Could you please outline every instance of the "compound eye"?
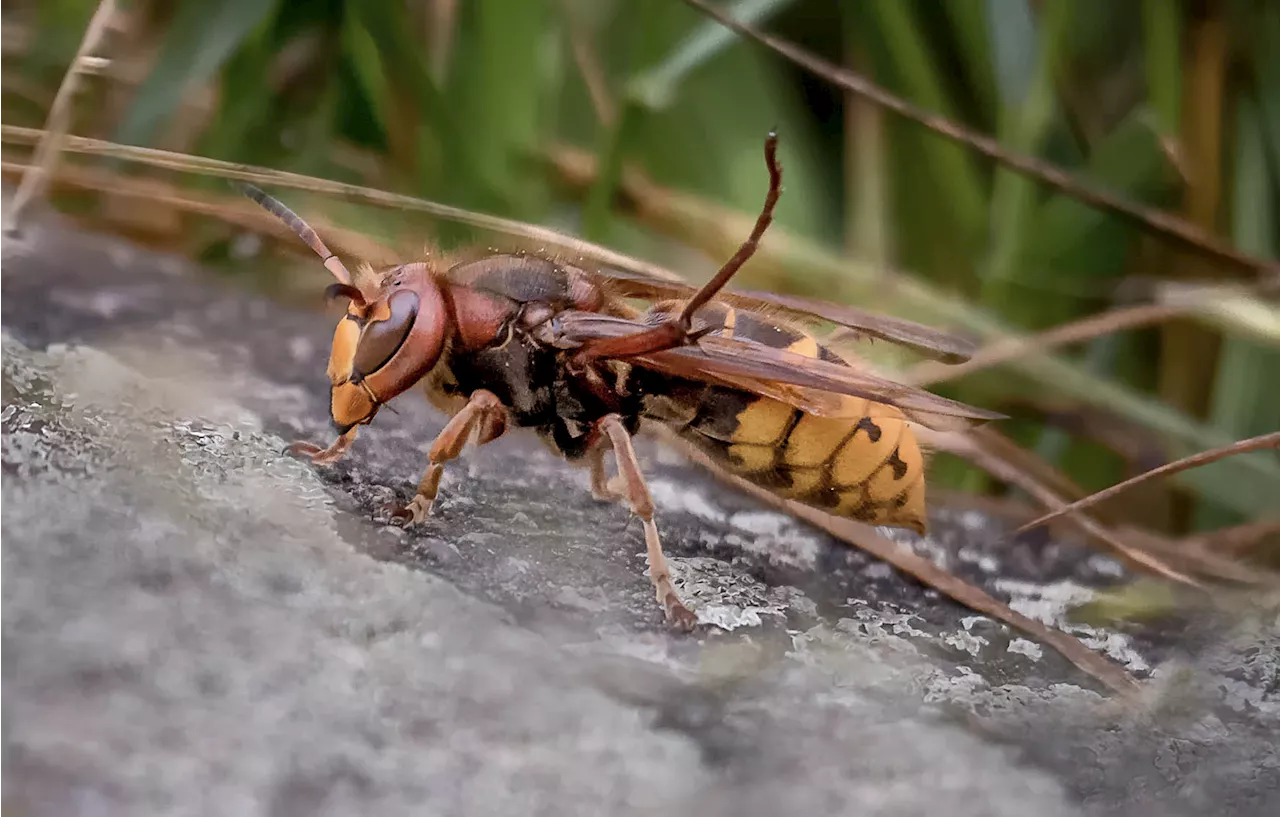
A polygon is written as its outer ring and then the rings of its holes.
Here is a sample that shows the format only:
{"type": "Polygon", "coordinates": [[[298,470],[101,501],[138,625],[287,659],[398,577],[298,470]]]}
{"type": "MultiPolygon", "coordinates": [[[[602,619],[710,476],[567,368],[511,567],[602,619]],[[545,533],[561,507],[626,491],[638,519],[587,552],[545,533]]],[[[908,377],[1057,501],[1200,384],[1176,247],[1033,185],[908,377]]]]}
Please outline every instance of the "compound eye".
{"type": "Polygon", "coordinates": [[[403,290],[394,294],[388,301],[389,315],[386,319],[368,322],[356,349],[353,365],[353,374],[358,378],[362,378],[380,369],[396,354],[413,328],[418,309],[418,296],[411,291],[403,290]]]}

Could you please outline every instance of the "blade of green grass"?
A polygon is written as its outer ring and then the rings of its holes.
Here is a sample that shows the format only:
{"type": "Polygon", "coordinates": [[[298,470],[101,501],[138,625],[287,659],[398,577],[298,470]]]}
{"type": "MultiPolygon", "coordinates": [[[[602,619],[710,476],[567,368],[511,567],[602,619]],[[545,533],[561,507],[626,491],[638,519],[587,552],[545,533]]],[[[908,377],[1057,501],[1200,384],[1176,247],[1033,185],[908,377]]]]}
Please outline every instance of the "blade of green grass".
{"type": "MultiPolygon", "coordinates": [[[[198,149],[206,155],[223,158],[262,162],[271,162],[278,152],[275,139],[253,139],[253,133],[261,130],[274,103],[272,86],[266,79],[280,44],[272,32],[280,11],[274,13],[264,16],[253,29],[247,32],[239,46],[227,61],[221,77],[221,91],[217,114],[197,142],[198,149]]],[[[270,117],[273,125],[282,124],[270,117]]]]}
{"type": "MultiPolygon", "coordinates": [[[[1006,137],[1019,119],[1017,113],[1028,98],[1036,82],[1034,77],[1037,69],[1037,52],[1043,53],[1044,42],[1037,43],[1036,21],[1028,4],[1019,0],[984,0],[984,21],[991,44],[993,69],[993,87],[997,95],[997,132],[1000,137],[1006,137]]],[[[1054,38],[1060,37],[1060,31],[1054,31],[1054,38]]]]}
{"type": "MultiPolygon", "coordinates": [[[[930,110],[951,118],[957,118],[942,70],[933,57],[918,20],[918,11],[915,6],[892,0],[869,0],[861,5],[875,29],[867,33],[878,38],[892,65],[892,72],[899,77],[908,99],[930,110]]],[[[919,139],[934,187],[933,206],[947,214],[957,226],[962,247],[970,251],[979,245],[987,225],[985,184],[973,158],[965,149],[938,134],[920,132],[919,139]]],[[[962,277],[968,270],[958,269],[953,272],[962,277]]]]}
{"type": "MultiPolygon", "coordinates": [[[[1027,246],[1020,275],[1009,285],[1021,288],[1033,315],[1021,323],[1038,330],[1079,317],[1098,307],[1099,295],[1109,287],[1103,285],[1123,275],[1131,258],[1136,228],[1070,196],[1058,194],[1041,203],[1031,221],[1030,232],[1034,237],[1027,246]],[[1074,283],[1077,295],[1057,294],[1063,281],[1074,283]]],[[[1096,145],[1085,168],[1089,176],[1142,202],[1160,202],[1163,194],[1171,192],[1173,179],[1155,133],[1142,110],[1134,111],[1096,145]]]]}
{"type": "MultiPolygon", "coordinates": [[[[35,27],[39,35],[31,39],[23,61],[25,66],[42,74],[46,71],[52,72],[50,78],[61,77],[80,47],[85,29],[99,6],[99,0],[42,0],[35,4],[35,27]]],[[[10,59],[7,52],[4,58],[10,59]]]]}
{"type": "MultiPolygon", "coordinates": [[[[1230,70],[1234,60],[1231,51],[1230,12],[1226,4],[1210,3],[1199,5],[1189,17],[1184,42],[1186,57],[1183,62],[1180,143],[1185,150],[1187,164],[1192,170],[1180,204],[1184,218],[1204,230],[1219,232],[1227,208],[1223,204],[1230,188],[1230,168],[1226,158],[1230,142],[1229,126],[1230,70]]],[[[1192,322],[1175,321],[1162,326],[1157,391],[1167,403],[1192,416],[1206,417],[1210,407],[1210,388],[1214,378],[1221,338],[1214,332],[1192,322]]],[[[1205,264],[1202,259],[1180,252],[1169,259],[1168,276],[1186,280],[1209,279],[1227,280],[1235,276],[1224,268],[1205,264]]],[[[1190,520],[1185,502],[1177,512],[1183,522],[1190,520]]]]}
{"type": "MultiPolygon", "coordinates": [[[[539,187],[520,161],[540,144],[550,119],[545,115],[560,83],[562,68],[559,59],[560,34],[549,0],[473,0],[460,5],[444,95],[447,106],[439,115],[454,122],[478,173],[503,195],[503,212],[516,217],[532,217],[542,210],[539,187]]],[[[415,71],[422,70],[422,80],[429,79],[429,65],[416,42],[406,46],[405,59],[416,57],[415,71]]]]}
{"type": "Polygon", "coordinates": [[[1264,300],[1248,287],[1229,285],[1224,286],[1166,283],[1157,288],[1157,299],[1162,303],[1184,308],[1188,316],[1229,335],[1267,347],[1280,348],[1280,305],[1274,299],[1264,300]]]}
{"type": "Polygon", "coordinates": [[[997,91],[993,65],[991,39],[987,24],[986,0],[949,0],[940,6],[950,21],[952,30],[965,70],[965,87],[975,99],[982,121],[994,121],[997,105],[997,91]]]}
{"type": "MultiPolygon", "coordinates": [[[[1149,201],[1170,190],[1171,177],[1166,160],[1161,153],[1157,134],[1152,131],[1148,118],[1141,109],[1125,118],[1094,147],[1085,169],[1088,175],[1138,200],[1149,201]]],[[[1034,247],[1037,261],[1052,267],[1054,261],[1086,244],[1096,244],[1111,224],[1117,224],[1116,236],[1132,235],[1132,229],[1111,216],[1072,197],[1059,194],[1048,199],[1037,211],[1034,231],[1037,237],[1034,247]]],[[[1072,270],[1072,274],[1089,274],[1089,269],[1072,270]]],[[[1126,248],[1118,247],[1121,256],[1126,248]]],[[[1062,274],[1053,270],[1055,278],[1062,274]]]]}
{"type": "MultiPolygon", "coordinates": [[[[1052,130],[1057,109],[1056,80],[1070,22],[1070,6],[1062,0],[1050,0],[1040,9],[1039,30],[1028,6],[1018,0],[987,0],[986,7],[994,58],[996,83],[999,99],[997,135],[1004,147],[1027,155],[1039,155],[1052,130]]],[[[1040,308],[1047,300],[1038,292],[1012,286],[1029,275],[1025,257],[1041,189],[1031,180],[1004,167],[995,171],[990,216],[990,246],[980,273],[979,299],[983,304],[1020,326],[1038,328],[1040,308]]],[[[1047,429],[1030,434],[1034,449],[1046,462],[1057,464],[1070,447],[1071,437],[1056,429],[1047,429]]],[[[979,474],[970,477],[965,485],[979,487],[979,474]]],[[[961,391],[960,399],[972,399],[965,389],[961,391]]]]}
{"type": "Polygon", "coordinates": [[[640,137],[638,127],[646,112],[630,98],[625,98],[613,123],[607,128],[601,148],[598,173],[584,203],[582,234],[588,240],[608,244],[610,229],[613,219],[613,202],[620,180],[624,163],[633,150],[640,137]]]}
{"type": "MultiPolygon", "coordinates": [[[[641,136],[640,132],[648,115],[669,108],[689,77],[738,40],[731,31],[711,20],[702,20],[673,48],[651,67],[630,70],[631,77],[626,82],[619,113],[603,139],[598,174],[585,202],[582,233],[590,240],[607,243],[612,219],[611,208],[623,165],[633,152],[641,136]]],[[[765,20],[792,0],[740,0],[729,12],[734,18],[749,22],[765,20]]],[[[648,66],[655,37],[644,13],[631,33],[632,40],[627,50],[633,64],[648,66]]]]}
{"type": "MultiPolygon", "coordinates": [[[[583,210],[582,233],[588,240],[608,244],[613,220],[613,204],[623,167],[633,154],[642,136],[641,130],[648,114],[659,107],[647,105],[645,99],[635,91],[634,80],[623,95],[612,122],[605,123],[601,135],[597,166],[599,170],[587,195],[583,210]]],[[[652,0],[640,0],[637,23],[627,32],[623,58],[625,73],[635,75],[654,58],[654,54],[659,47],[652,0]]],[[[676,91],[675,83],[664,91],[661,108],[669,105],[676,91]]],[[[678,46],[675,50],[677,56],[684,50],[678,46]]]]}
{"type": "MultiPolygon", "coordinates": [[[[1266,347],[1249,338],[1229,335],[1225,338],[1213,391],[1209,421],[1226,435],[1239,439],[1255,436],[1280,428],[1280,359],[1280,349],[1266,347]]],[[[1279,245],[1276,226],[1277,204],[1274,186],[1270,182],[1264,136],[1258,106],[1250,96],[1242,96],[1237,102],[1235,138],[1235,159],[1233,217],[1233,237],[1243,249],[1261,255],[1273,255],[1279,245]]],[[[1202,508],[1197,515],[1197,527],[1201,529],[1217,528],[1245,520],[1237,513],[1226,513],[1220,508],[1202,508]]],[[[1261,94],[1280,94],[1280,89],[1262,87],[1261,94]]],[[[1217,466],[1212,464],[1203,469],[1212,473],[1217,466]]]]}
{"type": "MultiPolygon", "coordinates": [[[[349,8],[377,46],[383,73],[390,87],[408,96],[417,107],[416,124],[419,130],[418,155],[418,192],[425,194],[445,194],[467,206],[498,210],[506,209],[509,200],[498,192],[504,189],[504,179],[494,174],[498,171],[482,157],[487,138],[464,129],[465,120],[436,85],[431,75],[429,61],[413,35],[413,29],[406,8],[393,4],[352,1],[349,8]]],[[[470,52],[476,54],[473,60],[479,61],[482,52],[470,52]]]]}
{"type": "MultiPolygon", "coordinates": [[[[706,18],[683,4],[656,0],[617,5],[592,33],[597,77],[621,77],[615,113],[627,101],[627,91],[656,76],[679,81],[658,107],[643,106],[623,165],[641,168],[656,181],[743,209],[758,208],[765,191],[761,146],[767,132],[776,126],[780,137],[779,154],[788,187],[811,191],[811,196],[784,195],[775,218],[806,235],[835,238],[841,222],[839,208],[830,202],[839,194],[839,180],[820,129],[812,120],[811,106],[778,67],[774,57],[735,38],[716,38],[715,49],[699,43],[698,30],[713,31],[706,18]],[[652,49],[647,59],[635,60],[630,46],[639,27],[651,32],[652,49]]],[[[595,146],[607,166],[611,134],[602,134],[594,103],[582,83],[571,82],[563,112],[573,120],[562,126],[560,138],[564,143],[595,146]]],[[[609,227],[609,244],[634,253],[666,258],[673,264],[683,264],[688,253],[629,219],[614,214],[609,227]]],[[[597,192],[597,203],[613,198],[597,192]]],[[[541,150],[535,157],[540,163],[546,155],[541,150]]],[[[827,9],[827,16],[834,19],[834,9],[827,9]]],[[[601,191],[617,186],[601,184],[601,191]]]]}
{"type": "MultiPolygon", "coordinates": [[[[844,123],[845,151],[845,202],[847,225],[844,235],[844,244],[850,254],[873,264],[886,264],[890,262],[889,238],[892,226],[889,222],[891,204],[888,200],[889,145],[886,138],[885,115],[881,109],[852,94],[846,94],[844,123]]],[[[846,10],[841,16],[845,37],[846,63],[853,64],[867,60],[859,48],[855,17],[846,10]]],[[[844,293],[831,293],[838,300],[844,293]]]]}
{"type": "MultiPolygon", "coordinates": [[[[738,39],[732,31],[712,20],[704,20],[658,64],[638,74],[627,82],[626,94],[648,109],[660,109],[668,106],[688,76],[713,59],[725,49],[738,43],[738,39]]],[[[794,0],[739,0],[728,11],[731,17],[744,22],[753,23],[765,21],[794,0]]]]}
{"type": "MultiPolygon", "coordinates": [[[[368,100],[382,130],[390,142],[395,127],[393,122],[388,121],[395,98],[389,83],[382,70],[378,44],[361,21],[359,13],[352,8],[344,16],[341,34],[342,49],[351,67],[357,83],[368,100]]],[[[395,149],[393,144],[392,149],[394,155],[395,149]]]]}
{"type": "Polygon", "coordinates": [[[1260,8],[1257,16],[1253,54],[1255,86],[1258,90],[1258,113],[1264,135],[1264,144],[1268,153],[1271,176],[1274,184],[1280,184],[1280,8],[1271,3],[1260,8]]]}
{"type": "Polygon", "coordinates": [[[1163,0],[1142,0],[1143,50],[1147,98],[1147,105],[1154,116],[1159,133],[1166,139],[1175,139],[1178,132],[1181,94],[1181,5],[1163,0]]]}
{"type": "Polygon", "coordinates": [[[218,3],[207,3],[200,0],[182,0],[169,27],[154,68],[139,88],[116,133],[115,140],[132,145],[149,143],[165,119],[176,111],[185,92],[193,86],[208,81],[231,54],[263,20],[274,13],[278,0],[224,0],[218,3]]]}
{"type": "MultiPolygon", "coordinates": [[[[1048,0],[1043,4],[1039,32],[1034,31],[1030,18],[1011,13],[1023,5],[1005,0],[989,0],[1002,101],[1000,137],[1004,146],[1023,154],[1038,154],[1054,122],[1056,108],[1055,80],[1071,18],[1072,0],[1048,0]]],[[[1003,168],[996,171],[990,220],[993,246],[983,270],[981,296],[984,303],[1017,322],[1034,327],[1040,325],[1034,316],[1043,297],[1010,288],[1010,282],[1025,276],[1023,257],[1037,206],[1038,186],[1030,179],[1003,168]]]]}

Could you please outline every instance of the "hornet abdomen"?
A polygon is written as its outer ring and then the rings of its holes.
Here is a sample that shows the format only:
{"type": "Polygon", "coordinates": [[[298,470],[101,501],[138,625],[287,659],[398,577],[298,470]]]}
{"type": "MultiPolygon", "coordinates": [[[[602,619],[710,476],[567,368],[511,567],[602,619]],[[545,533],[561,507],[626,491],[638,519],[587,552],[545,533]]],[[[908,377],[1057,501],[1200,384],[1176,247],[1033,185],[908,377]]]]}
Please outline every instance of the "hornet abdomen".
{"type": "MultiPolygon", "coordinates": [[[[924,461],[914,433],[903,414],[894,407],[855,397],[845,397],[846,416],[835,418],[814,416],[774,399],[731,388],[688,384],[667,394],[649,399],[645,414],[668,425],[731,472],[771,492],[838,515],[877,525],[901,526],[923,533],[926,527],[924,461]]],[[[759,342],[809,357],[842,363],[846,362],[811,335],[774,318],[716,304],[699,312],[698,318],[723,325],[718,334],[759,342]]]]}

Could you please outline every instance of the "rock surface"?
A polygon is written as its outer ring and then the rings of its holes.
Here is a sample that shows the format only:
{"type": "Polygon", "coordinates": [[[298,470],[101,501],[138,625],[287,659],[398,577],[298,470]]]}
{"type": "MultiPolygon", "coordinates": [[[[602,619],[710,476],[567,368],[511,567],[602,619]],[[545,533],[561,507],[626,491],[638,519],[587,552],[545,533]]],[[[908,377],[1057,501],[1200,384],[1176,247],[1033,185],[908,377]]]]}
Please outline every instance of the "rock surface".
{"type": "MultiPolygon", "coordinates": [[[[414,484],[441,419],[412,394],[381,415],[341,466],[316,470],[279,454],[290,438],[328,442],[324,365],[332,319],[283,307],[212,282],[188,265],[42,217],[3,249],[3,597],[5,808],[27,815],[600,814],[1259,815],[1280,813],[1280,638],[1274,612],[1172,632],[1127,634],[1078,626],[1069,629],[1149,681],[1142,706],[1120,707],[1058,655],[786,517],[760,508],[651,445],[640,445],[679,588],[709,627],[690,638],[666,633],[646,579],[641,530],[622,508],[592,502],[584,477],[518,434],[471,452],[447,471],[436,517],[414,533],[378,524],[373,509],[414,484]]],[[[973,512],[937,514],[930,538],[894,535],[1035,618],[1060,624],[1066,605],[1123,576],[1117,564],[1069,544],[1002,543],[997,523],[973,512]]]]}

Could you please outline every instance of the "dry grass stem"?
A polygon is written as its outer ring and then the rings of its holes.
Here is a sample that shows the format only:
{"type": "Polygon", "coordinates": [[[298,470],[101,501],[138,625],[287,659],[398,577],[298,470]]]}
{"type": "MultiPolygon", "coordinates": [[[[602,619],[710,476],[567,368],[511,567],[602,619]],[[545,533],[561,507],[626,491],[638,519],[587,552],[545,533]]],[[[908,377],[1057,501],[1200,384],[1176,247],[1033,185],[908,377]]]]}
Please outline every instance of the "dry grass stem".
{"type": "Polygon", "coordinates": [[[88,25],[80,45],[52,102],[41,139],[38,143],[34,159],[29,171],[25,174],[13,199],[8,219],[4,227],[6,233],[15,232],[24,208],[43,191],[48,176],[56,161],[70,124],[71,106],[84,66],[101,41],[115,13],[115,0],[101,0],[88,25]]]}
{"type": "MultiPolygon", "coordinates": [[[[307,190],[334,195],[347,200],[422,213],[500,234],[506,234],[533,242],[558,248],[567,255],[576,254],[581,259],[670,280],[684,282],[683,278],[665,268],[558,231],[524,222],[484,214],[410,196],[288,172],[150,148],[135,147],[87,137],[69,136],[63,146],[66,151],[115,158],[175,171],[307,190]]],[[[45,133],[41,130],[5,125],[0,128],[4,140],[18,144],[33,144],[45,133]]]]}
{"type": "Polygon", "coordinates": [[[1272,448],[1280,448],[1280,432],[1273,432],[1186,457],[1151,470],[1057,509],[1019,528],[1018,532],[1026,531],[1068,513],[1072,513],[1112,497],[1130,488],[1156,478],[1170,475],[1221,460],[1234,455],[1272,448]]]}
{"type": "Polygon", "coordinates": [[[944,365],[930,361],[919,364],[904,376],[903,381],[918,386],[935,385],[998,366],[1022,357],[1047,352],[1058,347],[1079,343],[1109,334],[1152,325],[1188,313],[1188,307],[1177,305],[1143,304],[1136,306],[1120,308],[1061,325],[1032,336],[1002,338],[982,348],[966,362],[953,365],[944,365]]]}
{"type": "MultiPolygon", "coordinates": [[[[1127,544],[1111,531],[1080,513],[1066,513],[1070,507],[1054,492],[1024,470],[991,450],[971,434],[948,432],[936,432],[926,429],[918,429],[922,442],[933,448],[947,451],[965,459],[998,479],[1022,489],[1045,506],[1058,509],[1053,516],[1067,514],[1068,519],[1081,530],[1106,545],[1123,559],[1171,580],[1198,587],[1200,582],[1185,573],[1177,570],[1151,554],[1127,544]]],[[[1031,526],[1024,526],[1020,531],[1031,526]]]]}
{"type": "Polygon", "coordinates": [[[816,526],[838,539],[873,555],[968,608],[999,620],[1053,648],[1074,665],[1115,692],[1128,695],[1140,689],[1138,683],[1126,670],[1105,657],[1091,650],[1075,637],[1016,612],[1007,605],[914,552],[883,537],[870,526],[848,519],[840,518],[794,501],[781,498],[717,467],[703,453],[682,445],[691,459],[742,491],[767,504],[816,526]]]}
{"type": "Polygon", "coordinates": [[[1149,208],[1085,181],[1043,161],[1008,151],[996,139],[970,130],[946,118],[912,104],[889,93],[860,74],[817,57],[787,42],[734,19],[704,0],[684,0],[690,5],[742,35],[758,42],[815,75],[961,144],[1019,173],[1062,191],[1095,207],[1119,214],[1154,232],[1174,238],[1206,255],[1227,261],[1253,271],[1280,274],[1280,263],[1243,252],[1224,242],[1187,220],[1149,208]]]}

